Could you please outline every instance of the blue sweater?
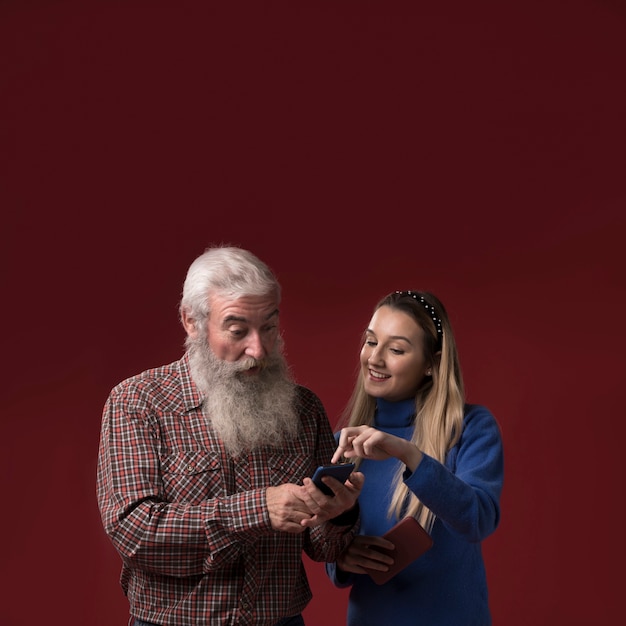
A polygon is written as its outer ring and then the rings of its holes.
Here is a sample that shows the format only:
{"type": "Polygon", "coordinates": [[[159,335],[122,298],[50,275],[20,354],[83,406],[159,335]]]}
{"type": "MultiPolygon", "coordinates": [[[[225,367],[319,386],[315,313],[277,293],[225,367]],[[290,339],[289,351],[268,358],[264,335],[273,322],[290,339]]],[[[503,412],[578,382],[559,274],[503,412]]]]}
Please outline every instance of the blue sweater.
{"type": "MultiPolygon", "coordinates": [[[[503,450],[500,430],[494,417],[485,407],[467,404],[465,408],[464,428],[460,441],[447,455],[444,465],[425,454],[414,474],[405,469],[404,480],[406,485],[437,517],[432,531],[433,547],[384,585],[377,585],[367,576],[337,571],[336,563],[326,563],[327,573],[337,588],[350,587],[347,626],[487,626],[491,624],[486,577],[480,542],[494,531],[498,524],[500,515],[499,501],[503,480],[503,450]]],[[[398,521],[387,517],[391,481],[400,462],[394,458],[383,461],[364,460],[359,468],[365,475],[365,483],[359,498],[361,513],[360,535],[382,535],[398,521]]],[[[375,428],[409,440],[413,430],[414,400],[391,403],[378,398],[375,428]]]]}

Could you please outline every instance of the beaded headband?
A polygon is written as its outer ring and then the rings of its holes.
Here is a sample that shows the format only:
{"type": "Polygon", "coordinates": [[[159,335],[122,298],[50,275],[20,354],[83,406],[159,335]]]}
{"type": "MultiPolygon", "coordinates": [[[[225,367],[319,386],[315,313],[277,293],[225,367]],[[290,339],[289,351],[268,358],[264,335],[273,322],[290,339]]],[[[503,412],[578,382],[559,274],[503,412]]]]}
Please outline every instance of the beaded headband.
{"type": "Polygon", "coordinates": [[[421,294],[409,290],[407,291],[396,291],[395,293],[401,296],[409,296],[421,304],[434,322],[440,346],[443,339],[443,330],[441,320],[437,315],[434,306],[430,305],[421,294]]]}

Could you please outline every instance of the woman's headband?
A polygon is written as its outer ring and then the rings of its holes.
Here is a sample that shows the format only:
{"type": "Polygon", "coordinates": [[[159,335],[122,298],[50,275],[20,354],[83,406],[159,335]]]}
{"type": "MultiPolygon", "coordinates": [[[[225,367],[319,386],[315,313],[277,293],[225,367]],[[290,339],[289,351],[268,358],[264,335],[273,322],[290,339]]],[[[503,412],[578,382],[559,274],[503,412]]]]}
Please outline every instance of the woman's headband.
{"type": "Polygon", "coordinates": [[[441,321],[437,314],[433,305],[429,304],[421,294],[409,290],[407,291],[396,291],[395,293],[401,296],[409,296],[422,305],[433,321],[437,332],[440,348],[443,340],[443,330],[441,321]]]}

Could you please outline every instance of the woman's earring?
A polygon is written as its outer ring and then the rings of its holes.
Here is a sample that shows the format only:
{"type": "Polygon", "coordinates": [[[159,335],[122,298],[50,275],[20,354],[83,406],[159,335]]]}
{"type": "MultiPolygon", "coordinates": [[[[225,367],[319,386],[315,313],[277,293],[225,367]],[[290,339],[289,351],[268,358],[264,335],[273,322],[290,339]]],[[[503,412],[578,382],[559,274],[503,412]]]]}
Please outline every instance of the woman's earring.
{"type": "Polygon", "coordinates": [[[426,371],[426,375],[429,376],[431,376],[431,372],[432,373],[430,369],[426,371]]]}

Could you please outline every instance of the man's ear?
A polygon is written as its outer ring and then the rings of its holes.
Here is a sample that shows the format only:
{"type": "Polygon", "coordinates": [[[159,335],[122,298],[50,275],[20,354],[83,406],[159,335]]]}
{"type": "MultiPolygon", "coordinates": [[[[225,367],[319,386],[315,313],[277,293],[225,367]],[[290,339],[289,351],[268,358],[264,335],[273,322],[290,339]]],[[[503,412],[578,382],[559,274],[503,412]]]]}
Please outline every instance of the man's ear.
{"type": "Polygon", "coordinates": [[[197,338],[198,331],[195,319],[189,315],[187,311],[183,309],[181,312],[181,320],[184,328],[188,335],[192,338],[197,338]]]}

